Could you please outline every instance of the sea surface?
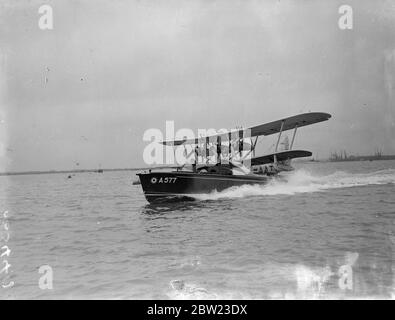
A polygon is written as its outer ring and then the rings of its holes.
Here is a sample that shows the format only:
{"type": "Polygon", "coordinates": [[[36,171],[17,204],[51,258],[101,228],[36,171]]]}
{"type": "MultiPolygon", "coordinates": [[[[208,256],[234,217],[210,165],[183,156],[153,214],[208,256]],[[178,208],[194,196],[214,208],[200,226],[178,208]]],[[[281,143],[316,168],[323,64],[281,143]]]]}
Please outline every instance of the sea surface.
{"type": "Polygon", "coordinates": [[[0,200],[2,236],[0,246],[2,254],[8,246],[11,252],[0,257],[1,268],[11,265],[0,274],[0,283],[11,287],[0,288],[0,298],[13,299],[234,299],[395,299],[395,161],[329,162],[298,163],[294,172],[286,174],[286,181],[274,181],[265,186],[245,186],[218,193],[197,196],[196,201],[171,204],[151,205],[147,203],[139,185],[132,185],[136,173],[130,171],[74,174],[70,180],[66,174],[53,174],[6,176],[0,177],[0,200]],[[7,238],[4,232],[7,228],[9,233],[7,238]]]}

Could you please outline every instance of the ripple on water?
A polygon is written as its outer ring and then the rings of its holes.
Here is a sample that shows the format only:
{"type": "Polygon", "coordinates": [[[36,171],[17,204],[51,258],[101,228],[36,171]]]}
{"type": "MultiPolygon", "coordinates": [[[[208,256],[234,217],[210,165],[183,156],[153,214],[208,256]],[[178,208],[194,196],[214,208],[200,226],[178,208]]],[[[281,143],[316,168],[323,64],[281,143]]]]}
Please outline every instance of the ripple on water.
{"type": "Polygon", "coordinates": [[[395,228],[393,203],[395,203],[395,161],[379,164],[388,168],[377,169],[377,163],[329,163],[304,164],[304,169],[292,173],[287,181],[276,181],[266,186],[252,186],[232,189],[224,192],[196,196],[196,201],[156,205],[148,204],[142,195],[140,188],[132,188],[129,182],[133,173],[109,172],[103,175],[79,174],[68,180],[60,175],[44,175],[9,177],[7,202],[9,213],[11,262],[13,269],[14,297],[53,298],[218,299],[310,299],[394,297],[395,228]],[[359,254],[352,265],[354,287],[350,292],[339,289],[339,267],[351,262],[349,252],[359,254]],[[37,287],[38,267],[45,264],[52,266],[54,271],[54,290],[44,293],[37,287]]]}

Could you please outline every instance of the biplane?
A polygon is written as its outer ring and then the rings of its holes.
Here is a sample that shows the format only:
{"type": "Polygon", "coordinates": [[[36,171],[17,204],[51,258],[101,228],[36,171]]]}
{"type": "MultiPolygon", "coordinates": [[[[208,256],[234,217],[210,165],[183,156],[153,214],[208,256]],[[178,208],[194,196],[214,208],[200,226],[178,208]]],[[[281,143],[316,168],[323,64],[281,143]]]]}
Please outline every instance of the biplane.
{"type": "Polygon", "coordinates": [[[144,171],[137,174],[140,180],[146,200],[151,202],[194,199],[192,195],[208,193],[215,191],[222,191],[231,187],[249,184],[265,184],[282,172],[293,170],[291,163],[292,159],[312,156],[310,151],[293,149],[296,133],[299,128],[331,119],[331,114],[319,112],[310,112],[247,128],[240,128],[198,138],[185,138],[160,142],[165,146],[176,147],[195,146],[189,154],[192,159],[190,165],[185,164],[168,168],[163,171],[153,168],[148,171],[144,171]],[[260,156],[254,155],[259,137],[272,135],[278,134],[273,152],[260,156]],[[289,130],[293,130],[291,142],[286,141],[285,151],[279,149],[282,133],[289,130]]]}

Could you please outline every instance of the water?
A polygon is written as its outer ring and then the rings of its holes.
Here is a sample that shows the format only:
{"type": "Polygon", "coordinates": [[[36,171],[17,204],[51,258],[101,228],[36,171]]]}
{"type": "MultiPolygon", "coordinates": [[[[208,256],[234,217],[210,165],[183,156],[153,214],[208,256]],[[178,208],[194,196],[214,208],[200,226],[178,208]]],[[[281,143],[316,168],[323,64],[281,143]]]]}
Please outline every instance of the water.
{"type": "Polygon", "coordinates": [[[67,180],[67,174],[55,174],[0,177],[1,211],[8,210],[9,241],[5,244],[11,249],[9,277],[5,280],[5,273],[0,275],[2,283],[14,281],[14,287],[0,289],[0,297],[10,299],[31,298],[36,299],[51,298],[160,299],[301,299],[395,298],[395,161],[375,161],[368,162],[318,163],[298,164],[296,171],[289,174],[286,182],[278,181],[265,186],[246,186],[218,193],[197,196],[197,201],[166,205],[149,205],[144,198],[140,186],[133,186],[132,181],[135,177],[132,172],[81,173],[67,180]],[[53,288],[45,290],[39,288],[39,267],[48,264],[53,270],[53,288]],[[344,270],[349,271],[348,277],[343,274],[344,270]]]}

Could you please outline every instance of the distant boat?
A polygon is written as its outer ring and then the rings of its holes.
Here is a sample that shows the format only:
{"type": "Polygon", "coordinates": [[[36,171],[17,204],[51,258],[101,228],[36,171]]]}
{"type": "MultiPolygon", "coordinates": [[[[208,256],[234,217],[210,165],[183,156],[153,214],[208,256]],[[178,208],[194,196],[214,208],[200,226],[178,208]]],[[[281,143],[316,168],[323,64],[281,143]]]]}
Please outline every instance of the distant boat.
{"type": "Polygon", "coordinates": [[[133,185],[140,185],[141,183],[139,179],[137,179],[133,181],[132,184],[133,185]]]}

